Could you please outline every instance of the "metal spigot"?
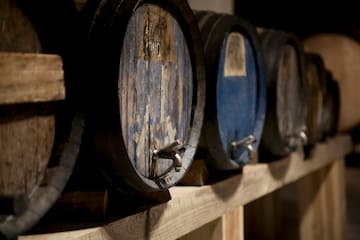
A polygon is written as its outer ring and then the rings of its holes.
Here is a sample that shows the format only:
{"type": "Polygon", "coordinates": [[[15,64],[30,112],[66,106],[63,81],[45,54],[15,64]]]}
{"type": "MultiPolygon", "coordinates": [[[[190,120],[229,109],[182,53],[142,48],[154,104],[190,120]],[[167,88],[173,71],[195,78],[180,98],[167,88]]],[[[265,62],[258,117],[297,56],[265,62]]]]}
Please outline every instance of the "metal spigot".
{"type": "Polygon", "coordinates": [[[153,164],[151,165],[155,166],[158,159],[168,159],[173,161],[173,165],[175,169],[176,172],[179,172],[181,170],[182,164],[181,160],[182,158],[180,154],[184,152],[185,148],[183,142],[179,140],[176,140],[176,141],[160,149],[154,149],[152,152],[152,158],[153,164]]]}
{"type": "Polygon", "coordinates": [[[248,152],[249,159],[253,159],[255,156],[255,150],[252,145],[256,140],[256,139],[253,135],[249,135],[249,136],[237,141],[233,141],[231,142],[232,150],[232,158],[235,159],[237,149],[241,147],[241,148],[245,148],[248,152]]]}

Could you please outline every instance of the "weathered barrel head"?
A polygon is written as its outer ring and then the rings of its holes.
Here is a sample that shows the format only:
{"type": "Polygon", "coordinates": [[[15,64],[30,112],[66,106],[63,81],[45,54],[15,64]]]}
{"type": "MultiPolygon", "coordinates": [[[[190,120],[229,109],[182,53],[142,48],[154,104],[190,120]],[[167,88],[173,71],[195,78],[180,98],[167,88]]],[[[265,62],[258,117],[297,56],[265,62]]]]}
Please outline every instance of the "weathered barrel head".
{"type": "Polygon", "coordinates": [[[203,147],[210,153],[209,163],[214,169],[223,170],[238,169],[248,162],[254,156],[261,137],[265,114],[266,84],[263,60],[259,43],[254,26],[245,20],[235,16],[204,11],[197,11],[196,15],[204,46],[206,66],[207,88],[206,111],[202,136],[203,147]]]}
{"type": "Polygon", "coordinates": [[[190,166],[198,141],[202,124],[204,103],[204,88],[203,57],[201,42],[193,13],[185,1],[172,0],[165,2],[156,1],[152,2],[116,1],[101,1],[90,25],[89,36],[89,47],[91,66],[92,93],[97,96],[96,101],[91,101],[94,143],[96,151],[107,160],[101,163],[104,174],[111,184],[119,186],[123,183],[138,191],[153,191],[169,188],[178,182],[190,166]]]}
{"type": "Polygon", "coordinates": [[[280,156],[284,156],[290,153],[306,143],[306,96],[307,92],[306,87],[306,79],[305,64],[303,48],[297,37],[291,34],[275,30],[269,29],[264,31],[260,34],[262,49],[264,54],[268,80],[267,87],[267,108],[264,132],[261,145],[261,149],[268,154],[276,157],[280,156]]]}

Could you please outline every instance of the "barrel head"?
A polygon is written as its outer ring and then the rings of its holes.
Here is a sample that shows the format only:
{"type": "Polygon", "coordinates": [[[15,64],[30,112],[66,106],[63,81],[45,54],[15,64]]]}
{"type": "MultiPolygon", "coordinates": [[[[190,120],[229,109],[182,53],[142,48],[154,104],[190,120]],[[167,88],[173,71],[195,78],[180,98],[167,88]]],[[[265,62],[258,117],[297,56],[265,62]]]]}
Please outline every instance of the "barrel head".
{"type": "Polygon", "coordinates": [[[197,11],[196,16],[204,45],[207,77],[207,92],[205,121],[202,133],[202,148],[209,153],[208,162],[213,169],[220,170],[226,170],[239,169],[254,156],[261,138],[264,121],[266,93],[266,76],[258,36],[254,27],[244,19],[234,16],[205,11],[197,11]]]}
{"type": "MultiPolygon", "coordinates": [[[[175,17],[168,11],[154,4],[143,4],[133,13],[127,26],[120,58],[119,87],[119,97],[122,135],[126,148],[128,157],[136,171],[144,177],[150,179],[155,179],[168,173],[174,169],[175,151],[169,150],[169,156],[154,153],[174,143],[178,143],[185,150],[190,133],[193,95],[193,80],[192,65],[189,51],[184,34],[175,17]]],[[[182,167],[187,168],[187,162],[182,167]]]]}
{"type": "Polygon", "coordinates": [[[300,42],[296,36],[285,32],[272,29],[266,29],[261,34],[261,43],[264,54],[268,80],[267,87],[267,105],[266,118],[263,137],[261,144],[261,152],[264,156],[261,158],[271,160],[278,157],[285,156],[303,146],[307,141],[306,131],[307,97],[307,91],[305,58],[303,48],[300,42]]]}
{"type": "MultiPolygon", "coordinates": [[[[227,158],[241,163],[240,156],[247,153],[245,146],[239,146],[234,149],[232,143],[240,141],[252,134],[255,123],[256,115],[257,87],[257,70],[256,61],[251,43],[244,35],[238,32],[232,32],[225,37],[221,51],[220,60],[218,68],[217,85],[217,116],[221,141],[227,158]]],[[[243,156],[241,158],[247,158],[243,156]]]]}
{"type": "Polygon", "coordinates": [[[285,45],[281,50],[278,68],[277,92],[276,96],[277,114],[278,123],[280,136],[284,139],[288,140],[290,145],[292,145],[290,137],[291,138],[299,131],[301,131],[304,123],[304,115],[302,105],[304,104],[303,99],[303,90],[301,81],[302,81],[299,67],[300,65],[296,50],[292,45],[285,45]]]}

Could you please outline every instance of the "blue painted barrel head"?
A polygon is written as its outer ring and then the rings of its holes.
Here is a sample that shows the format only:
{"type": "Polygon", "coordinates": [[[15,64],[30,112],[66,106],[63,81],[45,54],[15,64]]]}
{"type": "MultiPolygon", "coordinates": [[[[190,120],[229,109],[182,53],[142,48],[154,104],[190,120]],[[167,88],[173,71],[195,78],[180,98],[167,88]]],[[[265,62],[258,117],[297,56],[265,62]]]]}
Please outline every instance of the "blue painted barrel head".
{"type": "Polygon", "coordinates": [[[253,48],[248,38],[239,32],[231,32],[225,36],[221,51],[219,64],[218,68],[216,92],[217,98],[216,104],[218,109],[217,114],[218,124],[221,141],[227,158],[239,163],[248,162],[248,152],[244,146],[240,146],[234,149],[231,143],[240,141],[254,134],[253,131],[255,126],[256,114],[258,81],[257,66],[253,48]]]}
{"type": "Polygon", "coordinates": [[[208,162],[211,167],[217,170],[226,170],[239,169],[250,160],[249,152],[256,153],[261,137],[265,118],[266,98],[266,77],[263,56],[261,50],[258,36],[253,25],[241,17],[211,12],[199,11],[196,15],[204,44],[207,78],[207,85],[206,116],[202,133],[204,146],[210,154],[208,162]],[[246,140],[252,140],[242,144],[246,140]]]}

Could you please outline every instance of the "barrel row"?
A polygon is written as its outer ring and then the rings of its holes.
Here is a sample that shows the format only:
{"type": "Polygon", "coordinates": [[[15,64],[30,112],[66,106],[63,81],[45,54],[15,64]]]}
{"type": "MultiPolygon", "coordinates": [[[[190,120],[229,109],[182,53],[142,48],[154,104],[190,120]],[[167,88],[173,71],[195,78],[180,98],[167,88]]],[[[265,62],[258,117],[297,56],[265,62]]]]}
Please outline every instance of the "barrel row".
{"type": "Polygon", "coordinates": [[[189,169],[194,158],[205,157],[209,166],[219,171],[239,169],[255,157],[258,151],[264,155],[260,160],[287,155],[307,144],[313,145],[336,132],[340,90],[318,55],[305,53],[299,40],[294,35],[276,30],[257,30],[251,23],[237,16],[201,11],[192,11],[185,0],[154,1],[120,1],[116,0],[86,1],[80,12],[66,0],[44,5],[19,1],[4,0],[0,2],[0,17],[5,24],[0,35],[0,52],[26,52],[60,54],[64,65],[66,98],[61,100],[4,104],[0,102],[0,227],[0,234],[5,238],[14,237],[31,229],[54,204],[66,185],[75,165],[84,173],[91,164],[112,189],[123,191],[150,192],[166,190],[179,182],[189,169]],[[58,13],[53,16],[49,8],[58,13]]]}

